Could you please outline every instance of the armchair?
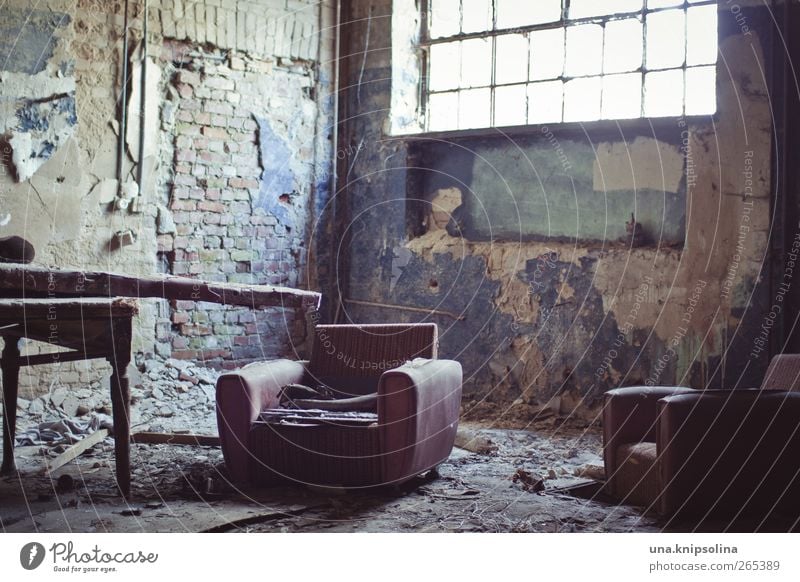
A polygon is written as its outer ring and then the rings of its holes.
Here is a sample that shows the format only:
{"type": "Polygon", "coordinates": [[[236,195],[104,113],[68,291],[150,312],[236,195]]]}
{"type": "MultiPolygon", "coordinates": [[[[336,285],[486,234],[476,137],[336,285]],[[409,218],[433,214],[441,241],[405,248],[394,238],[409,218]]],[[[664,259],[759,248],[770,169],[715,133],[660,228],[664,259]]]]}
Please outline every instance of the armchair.
{"type": "Polygon", "coordinates": [[[650,507],[662,515],[721,516],[755,515],[766,516],[773,512],[795,515],[800,511],[800,393],[795,391],[800,384],[800,355],[782,355],[774,357],[759,389],[729,390],[696,390],[680,387],[633,387],[608,391],[603,413],[604,453],[607,493],[625,502],[650,507]]]}
{"type": "Polygon", "coordinates": [[[277,360],[249,365],[221,376],[217,383],[217,421],[225,463],[233,481],[268,485],[290,482],[353,488],[403,482],[447,460],[454,442],[460,408],[462,372],[459,362],[437,359],[438,338],[436,324],[389,324],[385,325],[320,325],[315,328],[310,361],[277,360]],[[308,386],[325,386],[341,404],[348,398],[376,393],[374,411],[358,412],[313,410],[288,410],[279,406],[283,386],[299,383],[308,386]]]}

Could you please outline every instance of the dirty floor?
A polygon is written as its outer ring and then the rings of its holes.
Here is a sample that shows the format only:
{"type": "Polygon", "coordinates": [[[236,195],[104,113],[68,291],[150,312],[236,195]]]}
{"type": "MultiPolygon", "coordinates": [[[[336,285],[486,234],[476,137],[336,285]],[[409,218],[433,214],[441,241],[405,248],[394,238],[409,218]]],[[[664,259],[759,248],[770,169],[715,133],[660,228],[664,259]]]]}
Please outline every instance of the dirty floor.
{"type": "MultiPolygon", "coordinates": [[[[267,489],[236,489],[227,482],[220,447],[156,444],[131,444],[132,496],[126,503],[118,494],[114,477],[113,439],[107,438],[49,476],[44,474],[45,458],[52,459],[64,450],[65,445],[41,444],[16,447],[18,474],[0,478],[0,532],[540,532],[797,531],[797,522],[705,523],[666,522],[640,508],[616,504],[602,492],[601,432],[594,423],[540,414],[539,421],[501,428],[471,421],[461,423],[452,454],[437,470],[400,487],[363,491],[286,487],[267,489]]],[[[132,414],[135,430],[215,434],[213,375],[190,365],[170,361],[149,363],[135,386],[132,414]]],[[[18,434],[41,421],[74,417],[75,410],[89,411],[80,418],[107,411],[107,402],[69,401],[58,390],[24,403],[18,411],[18,434]]],[[[98,399],[96,390],[86,397],[98,399]]]]}

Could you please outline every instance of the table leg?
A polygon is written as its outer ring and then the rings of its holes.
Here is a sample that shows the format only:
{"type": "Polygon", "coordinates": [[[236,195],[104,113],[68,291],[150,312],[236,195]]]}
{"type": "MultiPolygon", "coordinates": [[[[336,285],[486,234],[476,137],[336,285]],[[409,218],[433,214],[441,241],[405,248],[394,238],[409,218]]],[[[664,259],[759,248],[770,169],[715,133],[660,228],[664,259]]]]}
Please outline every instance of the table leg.
{"type": "Polygon", "coordinates": [[[5,344],[0,361],[0,367],[2,367],[3,393],[3,412],[4,416],[3,429],[3,458],[0,473],[4,475],[15,471],[14,446],[16,427],[16,410],[20,363],[20,354],[17,337],[4,337],[5,344]]]}
{"type": "MultiPolygon", "coordinates": [[[[108,359],[112,366],[111,387],[111,395],[113,414],[116,472],[118,484],[122,493],[127,498],[130,494],[130,389],[127,368],[131,358],[130,347],[130,333],[125,334],[124,326],[115,327],[115,338],[116,349],[114,355],[108,359]]],[[[128,320],[128,329],[130,326],[130,320],[128,320]]]]}

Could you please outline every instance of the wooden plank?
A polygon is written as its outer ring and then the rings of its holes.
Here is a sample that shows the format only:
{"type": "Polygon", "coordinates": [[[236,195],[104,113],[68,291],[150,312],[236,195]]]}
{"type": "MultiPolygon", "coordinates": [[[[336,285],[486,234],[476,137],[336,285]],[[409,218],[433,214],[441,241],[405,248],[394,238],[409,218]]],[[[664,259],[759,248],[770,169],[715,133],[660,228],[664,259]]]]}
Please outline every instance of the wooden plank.
{"type": "Polygon", "coordinates": [[[87,436],[74,444],[48,464],[46,468],[46,474],[51,475],[57,470],[79,456],[88,449],[105,439],[109,434],[108,429],[102,428],[87,436]]]}
{"type": "Polygon", "coordinates": [[[106,272],[55,270],[18,264],[1,264],[0,269],[0,291],[4,297],[124,297],[198,301],[257,308],[280,306],[288,308],[318,307],[321,297],[319,293],[280,286],[258,285],[251,286],[231,283],[212,282],[169,275],[133,276],[106,272]]]}
{"type": "Polygon", "coordinates": [[[219,436],[186,434],[160,433],[148,432],[140,432],[131,436],[131,442],[138,444],[162,444],[185,445],[210,446],[220,446],[220,441],[219,436]]]}

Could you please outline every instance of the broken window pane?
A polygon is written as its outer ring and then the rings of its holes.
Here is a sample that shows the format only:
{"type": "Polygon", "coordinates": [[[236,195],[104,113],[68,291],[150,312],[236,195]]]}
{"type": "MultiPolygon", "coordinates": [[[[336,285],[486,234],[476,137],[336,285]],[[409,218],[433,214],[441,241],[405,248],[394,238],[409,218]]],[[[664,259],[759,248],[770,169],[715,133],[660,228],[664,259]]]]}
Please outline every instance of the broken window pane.
{"type": "Polygon", "coordinates": [[[569,18],[581,18],[622,13],[635,12],[641,10],[643,5],[643,0],[571,0],[569,8],[569,18]]]}
{"type": "Polygon", "coordinates": [[[647,0],[647,6],[649,9],[664,8],[677,6],[683,4],[683,0],[647,0]]]}
{"type": "Polygon", "coordinates": [[[561,80],[529,84],[527,89],[528,103],[528,124],[558,122],[562,121],[563,98],[563,84],[561,80]]]}
{"type": "Polygon", "coordinates": [[[496,37],[495,74],[495,84],[508,84],[526,81],[528,76],[528,37],[520,34],[504,35],[496,37]]]}
{"type": "Polygon", "coordinates": [[[457,129],[458,125],[458,94],[454,92],[437,94],[438,93],[429,94],[428,109],[428,118],[429,130],[434,131],[444,131],[457,129]]]}
{"type": "Polygon", "coordinates": [[[710,115],[716,112],[716,66],[707,66],[705,67],[688,68],[686,71],[686,96],[685,113],[688,115],[710,115]]]}
{"type": "Polygon", "coordinates": [[[708,64],[716,62],[717,58],[717,8],[716,4],[688,8],[686,13],[687,25],[687,65],[708,64]]]}
{"type": "Polygon", "coordinates": [[[490,88],[479,89],[459,91],[458,124],[459,129],[490,127],[490,88]]]}
{"type": "Polygon", "coordinates": [[[439,91],[458,88],[460,81],[460,42],[452,42],[433,45],[430,48],[429,73],[429,89],[432,91],[439,91]]]}
{"type": "Polygon", "coordinates": [[[491,83],[492,61],[492,46],[491,39],[487,38],[479,38],[462,41],[461,45],[461,81],[460,86],[464,88],[482,86],[487,86],[491,83]]]}
{"type": "Polygon", "coordinates": [[[577,76],[592,75],[600,73],[602,64],[603,30],[600,25],[592,24],[568,27],[566,37],[566,61],[565,72],[567,76],[577,76]]]}
{"type": "Polygon", "coordinates": [[[497,10],[497,19],[496,28],[500,29],[559,21],[561,17],[561,0],[538,0],[534,1],[504,0],[496,0],[497,10]]]}
{"type": "Polygon", "coordinates": [[[494,126],[509,126],[522,125],[526,124],[526,85],[514,85],[512,86],[502,86],[495,89],[495,113],[494,126]]]}
{"type": "Polygon", "coordinates": [[[564,71],[564,28],[537,31],[531,34],[530,80],[552,79],[561,76],[564,71]]]}
{"type": "Polygon", "coordinates": [[[460,29],[460,0],[430,0],[432,4],[431,8],[430,27],[429,33],[432,38],[437,38],[451,36],[459,33],[460,29]]]}
{"type": "Polygon", "coordinates": [[[639,117],[641,114],[642,76],[639,72],[617,75],[603,76],[602,103],[602,119],[623,119],[639,117]]]}
{"type": "Polygon", "coordinates": [[[652,13],[647,16],[646,61],[646,66],[648,70],[662,69],[680,66],[684,63],[685,43],[685,15],[683,10],[668,10],[660,12],[652,13]]]}
{"type": "Polygon", "coordinates": [[[463,0],[462,5],[462,32],[466,33],[473,32],[480,32],[492,29],[492,4],[491,0],[463,0]]]}
{"type": "Polygon", "coordinates": [[[600,119],[601,93],[601,77],[593,77],[573,79],[565,83],[564,90],[564,121],[588,121],[600,119]]]}
{"type": "Polygon", "coordinates": [[[683,96],[684,73],[682,69],[652,72],[646,74],[645,79],[644,110],[645,117],[679,116],[683,113],[683,96]]]}
{"type": "Polygon", "coordinates": [[[603,73],[613,73],[637,70],[642,64],[642,23],[637,19],[628,19],[608,22],[605,27],[604,57],[603,68],[603,73]]]}

